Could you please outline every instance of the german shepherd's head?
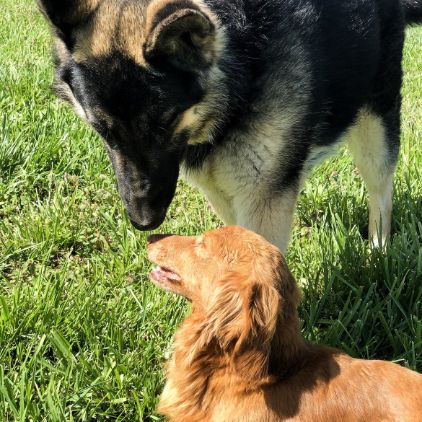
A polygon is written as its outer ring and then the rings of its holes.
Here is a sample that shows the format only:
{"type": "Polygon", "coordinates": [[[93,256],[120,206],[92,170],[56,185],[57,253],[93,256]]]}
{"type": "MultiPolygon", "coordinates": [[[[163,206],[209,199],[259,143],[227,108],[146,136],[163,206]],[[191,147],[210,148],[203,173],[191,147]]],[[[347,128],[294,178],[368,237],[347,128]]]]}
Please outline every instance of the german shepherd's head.
{"type": "Polygon", "coordinates": [[[56,39],[56,90],[59,96],[68,101],[74,108],[103,138],[117,177],[119,191],[133,225],[142,230],[153,229],[161,225],[174,194],[180,167],[187,146],[208,141],[224,117],[228,101],[224,94],[224,74],[220,71],[218,63],[225,47],[224,31],[214,13],[200,0],[39,0],[40,6],[51,23],[56,39]]]}

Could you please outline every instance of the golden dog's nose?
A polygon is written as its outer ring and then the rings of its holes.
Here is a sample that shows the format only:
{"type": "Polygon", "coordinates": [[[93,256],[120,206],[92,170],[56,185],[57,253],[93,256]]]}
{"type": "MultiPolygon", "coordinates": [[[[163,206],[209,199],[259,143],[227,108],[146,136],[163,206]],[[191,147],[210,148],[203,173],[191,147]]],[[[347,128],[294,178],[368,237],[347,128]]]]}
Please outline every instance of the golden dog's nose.
{"type": "Polygon", "coordinates": [[[152,244],[167,237],[171,236],[171,234],[152,234],[147,237],[147,240],[148,244],[152,244]]]}

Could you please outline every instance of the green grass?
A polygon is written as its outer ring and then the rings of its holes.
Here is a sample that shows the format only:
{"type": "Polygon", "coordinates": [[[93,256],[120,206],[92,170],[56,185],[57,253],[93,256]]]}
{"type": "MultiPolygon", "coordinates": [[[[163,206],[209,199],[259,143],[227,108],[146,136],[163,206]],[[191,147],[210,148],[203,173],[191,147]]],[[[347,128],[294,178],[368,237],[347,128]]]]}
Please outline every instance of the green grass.
{"type": "MultiPolygon", "coordinates": [[[[189,308],[183,300],[158,290],[148,282],[149,264],[145,257],[145,235],[134,230],[124,215],[108,160],[98,137],[51,95],[52,69],[48,29],[31,0],[0,0],[0,269],[0,421],[158,420],[154,410],[163,382],[162,365],[168,355],[171,336],[189,308]]],[[[304,335],[309,339],[342,348],[354,356],[393,360],[414,369],[422,368],[422,28],[408,30],[404,63],[406,68],[403,114],[403,144],[400,163],[395,182],[394,235],[386,253],[371,252],[362,237],[367,223],[366,194],[347,152],[343,151],[315,171],[300,197],[288,261],[303,291],[303,301],[300,309],[304,335]]],[[[196,234],[220,224],[200,195],[182,183],[162,230],[168,232],[196,234]]]]}

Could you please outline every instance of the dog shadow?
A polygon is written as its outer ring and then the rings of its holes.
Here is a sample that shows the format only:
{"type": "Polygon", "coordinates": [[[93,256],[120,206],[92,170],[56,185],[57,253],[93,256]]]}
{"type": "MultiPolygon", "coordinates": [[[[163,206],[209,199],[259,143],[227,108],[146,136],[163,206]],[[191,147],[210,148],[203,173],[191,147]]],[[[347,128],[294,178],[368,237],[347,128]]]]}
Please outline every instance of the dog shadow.
{"type": "MultiPolygon", "coordinates": [[[[341,349],[355,357],[370,359],[399,360],[414,369],[422,370],[422,345],[415,342],[418,336],[414,322],[420,313],[417,300],[421,288],[422,270],[420,263],[420,251],[422,247],[422,197],[410,189],[401,187],[395,191],[392,219],[392,238],[384,248],[373,248],[363,239],[367,232],[368,213],[366,204],[358,202],[350,210],[345,219],[341,234],[342,239],[332,247],[328,247],[318,257],[318,267],[310,269],[304,264],[295,274],[307,281],[301,285],[303,298],[299,309],[304,337],[309,340],[341,349]]],[[[335,220],[338,216],[333,205],[333,213],[327,213],[326,226],[329,230],[338,228],[335,220]]],[[[335,194],[334,202],[339,203],[343,194],[339,192],[335,194]]]]}
{"type": "MultiPolygon", "coordinates": [[[[324,385],[329,385],[334,379],[340,375],[341,371],[340,367],[335,359],[337,352],[332,349],[323,348],[315,350],[315,354],[311,354],[305,363],[307,369],[300,371],[299,375],[294,375],[284,383],[283,382],[278,386],[271,390],[265,392],[264,396],[266,404],[277,416],[283,419],[294,418],[298,414],[301,403],[303,406],[304,398],[319,386],[324,385]]],[[[316,410],[316,414],[321,413],[316,410]]],[[[317,406],[316,402],[313,407],[317,406]]]]}

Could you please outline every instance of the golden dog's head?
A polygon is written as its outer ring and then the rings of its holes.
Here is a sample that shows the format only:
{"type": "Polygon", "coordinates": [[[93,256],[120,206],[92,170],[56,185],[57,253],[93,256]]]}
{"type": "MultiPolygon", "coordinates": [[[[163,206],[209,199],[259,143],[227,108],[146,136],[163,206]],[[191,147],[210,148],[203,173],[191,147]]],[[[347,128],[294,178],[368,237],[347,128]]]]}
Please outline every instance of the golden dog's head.
{"type": "Polygon", "coordinates": [[[161,288],[184,296],[193,302],[193,314],[201,315],[201,339],[202,347],[212,344],[217,344],[220,350],[230,355],[237,370],[251,378],[269,376],[272,352],[279,347],[281,338],[288,340],[293,332],[296,336],[298,327],[296,310],[299,298],[297,287],[280,251],[260,236],[243,228],[232,226],[210,231],[200,236],[195,237],[156,235],[149,238],[148,253],[149,259],[159,266],[150,273],[151,280],[161,288]]]}

